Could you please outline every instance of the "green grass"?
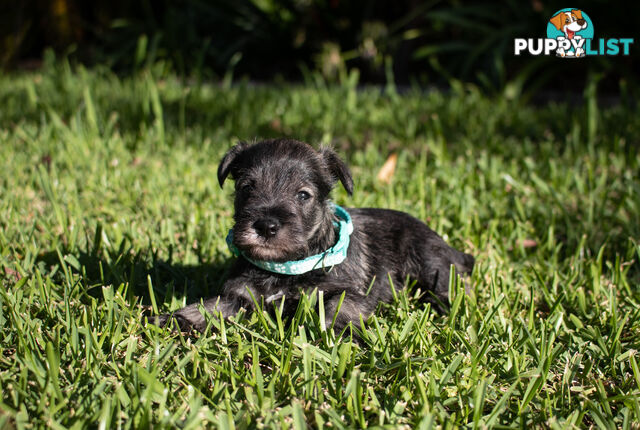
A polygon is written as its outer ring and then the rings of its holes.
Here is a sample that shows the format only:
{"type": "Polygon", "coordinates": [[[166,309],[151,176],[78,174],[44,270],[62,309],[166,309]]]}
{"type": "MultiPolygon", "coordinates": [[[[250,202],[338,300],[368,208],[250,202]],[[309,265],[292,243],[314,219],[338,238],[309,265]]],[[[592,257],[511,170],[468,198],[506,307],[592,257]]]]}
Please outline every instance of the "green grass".
{"type": "Polygon", "coordinates": [[[158,70],[120,79],[103,70],[73,70],[64,63],[37,72],[0,76],[0,344],[0,427],[199,427],[206,424],[226,428],[333,426],[477,427],[636,428],[640,418],[640,290],[640,196],[639,167],[640,117],[637,110],[621,107],[599,109],[593,99],[583,107],[558,104],[535,108],[504,99],[487,99],[473,88],[456,88],[446,94],[355,88],[355,81],[332,89],[317,81],[306,86],[185,83],[158,70]],[[426,221],[453,245],[477,256],[470,297],[454,285],[451,315],[438,316],[412,299],[413,292],[399,294],[394,304],[381,307],[366,324],[361,347],[322,329],[317,310],[318,294],[304,298],[292,322],[258,312],[223,322],[213,315],[205,335],[185,336],[144,324],[143,314],[170,311],[214,292],[221,284],[232,259],[223,239],[231,223],[230,187],[220,190],[214,173],[221,156],[236,140],[287,135],[315,143],[332,143],[351,165],[357,189],[351,199],[340,189],[333,195],[340,205],[387,207],[406,211],[426,221]],[[392,184],[378,183],[375,174],[392,151],[400,155],[392,184]]]}

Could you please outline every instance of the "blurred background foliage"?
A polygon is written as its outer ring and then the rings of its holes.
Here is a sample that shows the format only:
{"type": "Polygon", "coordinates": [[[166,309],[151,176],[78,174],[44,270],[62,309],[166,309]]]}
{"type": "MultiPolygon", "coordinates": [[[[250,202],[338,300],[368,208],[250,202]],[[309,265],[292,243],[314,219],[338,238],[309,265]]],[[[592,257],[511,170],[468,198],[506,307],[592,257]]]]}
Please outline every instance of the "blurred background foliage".
{"type": "Polygon", "coordinates": [[[160,62],[168,71],[195,78],[220,79],[231,74],[256,81],[295,80],[321,76],[330,82],[343,80],[355,74],[360,83],[435,86],[471,84],[490,94],[501,94],[508,98],[553,97],[564,98],[563,92],[582,94],[585,87],[596,82],[603,93],[634,100],[640,76],[638,40],[631,48],[631,56],[601,57],[561,61],[553,57],[513,56],[513,39],[517,37],[533,38],[544,37],[548,20],[559,8],[577,6],[588,13],[594,23],[595,37],[637,37],[637,21],[640,16],[640,4],[636,2],[612,4],[606,1],[585,0],[576,5],[538,0],[526,1],[503,0],[499,2],[443,0],[348,1],[342,0],[94,0],[41,0],[3,1],[0,9],[0,65],[5,69],[38,67],[47,49],[81,63],[106,65],[119,73],[130,73],[160,62]]]}

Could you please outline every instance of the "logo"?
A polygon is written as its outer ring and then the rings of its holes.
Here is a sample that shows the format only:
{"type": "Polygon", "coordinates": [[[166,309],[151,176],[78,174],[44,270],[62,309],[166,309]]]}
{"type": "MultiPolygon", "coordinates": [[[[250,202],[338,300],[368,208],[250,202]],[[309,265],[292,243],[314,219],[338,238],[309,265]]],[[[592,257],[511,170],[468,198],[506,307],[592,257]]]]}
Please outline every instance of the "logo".
{"type": "Polygon", "coordinates": [[[566,8],[558,11],[548,20],[546,31],[546,38],[527,38],[515,38],[514,43],[514,55],[520,55],[525,51],[532,55],[554,55],[561,58],[585,58],[586,56],[605,55],[613,56],[618,55],[629,55],[630,47],[635,40],[631,38],[622,38],[594,39],[594,27],[591,19],[585,11],[573,8],[566,8]]]}
{"type": "Polygon", "coordinates": [[[576,58],[585,56],[584,41],[593,39],[594,32],[592,22],[588,15],[580,10],[574,9],[563,9],[555,14],[548,22],[546,31],[547,39],[555,39],[558,44],[556,55],[560,57],[574,57],[576,58]]]}

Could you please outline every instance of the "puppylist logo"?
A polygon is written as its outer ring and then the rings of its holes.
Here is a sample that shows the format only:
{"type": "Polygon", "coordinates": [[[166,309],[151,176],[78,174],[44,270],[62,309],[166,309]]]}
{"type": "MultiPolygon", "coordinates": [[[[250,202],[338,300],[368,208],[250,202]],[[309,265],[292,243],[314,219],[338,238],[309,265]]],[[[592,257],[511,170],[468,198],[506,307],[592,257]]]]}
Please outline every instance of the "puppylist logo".
{"type": "Polygon", "coordinates": [[[546,32],[547,38],[515,38],[514,43],[514,55],[520,55],[525,51],[532,55],[555,55],[561,58],[582,58],[595,55],[629,55],[630,47],[634,43],[634,38],[622,38],[594,39],[594,26],[589,16],[583,10],[572,8],[566,8],[558,11],[551,17],[547,24],[546,32]]]}

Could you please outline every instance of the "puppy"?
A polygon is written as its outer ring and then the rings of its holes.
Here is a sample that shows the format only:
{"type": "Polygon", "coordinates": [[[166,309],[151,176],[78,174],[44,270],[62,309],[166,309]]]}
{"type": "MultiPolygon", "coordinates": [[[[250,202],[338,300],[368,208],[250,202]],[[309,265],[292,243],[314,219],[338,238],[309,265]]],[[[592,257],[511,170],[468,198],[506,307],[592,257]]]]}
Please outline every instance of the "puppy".
{"type": "MultiPolygon", "coordinates": [[[[220,295],[202,301],[203,309],[230,317],[242,308],[253,309],[254,302],[279,305],[285,297],[285,307],[295,307],[302,291],[310,291],[315,288],[323,292],[327,328],[331,326],[336,312],[334,329],[339,332],[350,323],[359,324],[361,314],[365,320],[375,309],[379,302],[392,302],[392,288],[402,288],[409,277],[425,294],[421,297],[440,311],[447,310],[450,266],[454,265],[458,274],[467,275],[473,270],[474,258],[447,245],[444,240],[422,222],[402,212],[382,209],[343,209],[330,202],[329,193],[339,180],[350,195],[353,191],[353,181],[348,167],[331,149],[323,148],[317,151],[307,144],[295,140],[275,139],[251,144],[239,143],[228,151],[220,163],[217,174],[221,187],[229,175],[235,180],[234,226],[227,239],[230,249],[238,256],[220,295]],[[339,308],[342,293],[346,296],[339,308]]],[[[199,310],[200,301],[185,307],[170,315],[158,316],[155,322],[164,326],[173,316],[182,330],[204,330],[207,322],[199,310]]]]}
{"type": "MultiPolygon", "coordinates": [[[[583,19],[581,10],[574,9],[569,12],[561,12],[551,18],[549,22],[559,30],[563,32],[564,36],[556,37],[558,41],[562,42],[566,40],[574,40],[579,41],[583,37],[576,34],[576,33],[586,29],[588,25],[587,21],[583,19]]],[[[576,51],[559,46],[555,54],[560,57],[571,57],[576,58],[585,56],[584,48],[581,46],[574,48],[576,51]]]]}
{"type": "Polygon", "coordinates": [[[573,39],[576,33],[587,28],[588,24],[585,19],[583,19],[581,10],[574,9],[569,12],[561,12],[551,18],[550,23],[565,34],[565,37],[569,39],[573,39]]]}

